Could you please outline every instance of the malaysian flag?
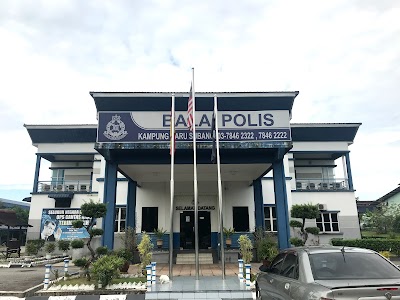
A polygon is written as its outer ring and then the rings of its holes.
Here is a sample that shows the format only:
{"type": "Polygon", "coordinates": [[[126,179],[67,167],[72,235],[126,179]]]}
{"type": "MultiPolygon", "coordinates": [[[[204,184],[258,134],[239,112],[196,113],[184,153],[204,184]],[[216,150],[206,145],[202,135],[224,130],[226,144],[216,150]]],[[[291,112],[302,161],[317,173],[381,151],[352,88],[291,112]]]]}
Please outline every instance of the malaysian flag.
{"type": "Polygon", "coordinates": [[[188,114],[187,119],[187,125],[190,131],[193,131],[193,108],[194,110],[193,104],[193,100],[192,85],[191,85],[189,97],[188,101],[188,105],[187,114],[188,114]]]}

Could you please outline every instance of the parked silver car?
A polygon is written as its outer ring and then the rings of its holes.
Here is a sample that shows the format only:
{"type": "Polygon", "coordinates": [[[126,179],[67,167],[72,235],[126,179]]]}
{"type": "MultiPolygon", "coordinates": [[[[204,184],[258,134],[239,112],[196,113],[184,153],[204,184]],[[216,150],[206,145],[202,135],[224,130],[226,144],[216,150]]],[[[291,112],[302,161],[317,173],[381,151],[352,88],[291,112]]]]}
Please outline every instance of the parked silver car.
{"type": "Polygon", "coordinates": [[[281,251],[271,263],[260,267],[256,282],[256,294],[258,299],[293,299],[303,300],[310,299],[319,300],[342,299],[350,300],[354,299],[367,300],[390,300],[400,299],[400,269],[388,260],[374,251],[358,248],[326,246],[306,247],[291,248],[281,251]]]}

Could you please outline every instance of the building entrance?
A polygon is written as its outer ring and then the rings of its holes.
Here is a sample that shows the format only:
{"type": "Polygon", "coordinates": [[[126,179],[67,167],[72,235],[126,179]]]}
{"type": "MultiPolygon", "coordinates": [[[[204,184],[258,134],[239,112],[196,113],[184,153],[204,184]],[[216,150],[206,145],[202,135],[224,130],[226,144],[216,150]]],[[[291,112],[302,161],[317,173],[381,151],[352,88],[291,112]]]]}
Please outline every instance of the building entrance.
{"type": "MultiPolygon", "coordinates": [[[[183,249],[194,249],[195,247],[194,238],[195,240],[194,227],[194,211],[183,211],[180,215],[180,247],[183,249]]],[[[210,211],[198,211],[198,223],[199,245],[199,249],[209,249],[211,246],[211,228],[210,211]]]]}

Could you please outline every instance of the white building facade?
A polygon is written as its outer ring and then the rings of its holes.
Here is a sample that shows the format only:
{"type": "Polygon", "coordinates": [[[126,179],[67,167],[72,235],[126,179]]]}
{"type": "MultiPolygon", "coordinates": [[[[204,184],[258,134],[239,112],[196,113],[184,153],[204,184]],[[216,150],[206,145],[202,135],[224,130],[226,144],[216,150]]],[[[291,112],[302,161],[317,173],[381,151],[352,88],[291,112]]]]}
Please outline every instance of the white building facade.
{"type": "MultiPolygon", "coordinates": [[[[307,220],[307,226],[318,226],[321,231],[319,242],[323,244],[334,238],[360,238],[360,232],[350,162],[350,147],[361,123],[331,124],[290,124],[293,102],[299,92],[266,92],[262,93],[217,93],[218,101],[222,187],[222,219],[224,227],[235,229],[232,247],[236,247],[238,235],[245,233],[249,234],[259,227],[276,234],[280,248],[290,247],[289,237],[295,235],[289,226],[291,205],[312,203],[319,205],[321,215],[317,220],[307,220]]],[[[96,93],[92,94],[98,113],[98,125],[25,125],[37,152],[37,160],[31,202],[28,239],[39,239],[44,215],[54,217],[64,233],[57,238],[72,238],[81,236],[68,227],[81,205],[90,200],[107,203],[107,216],[96,223],[105,230],[100,244],[112,248],[118,247],[119,235],[128,226],[135,228],[137,233],[151,232],[158,227],[167,230],[162,248],[169,249],[170,207],[170,125],[171,93],[96,93]],[[51,178],[39,180],[43,160],[50,162],[51,178]]],[[[216,164],[210,162],[212,143],[209,136],[214,93],[198,93],[196,97],[196,111],[198,115],[199,141],[197,145],[198,207],[198,240],[200,249],[214,251],[218,248],[220,223],[216,164]]],[[[185,121],[188,93],[177,93],[175,123],[177,130],[175,157],[175,188],[173,210],[173,248],[177,250],[194,249],[194,215],[193,148],[185,121]]]]}

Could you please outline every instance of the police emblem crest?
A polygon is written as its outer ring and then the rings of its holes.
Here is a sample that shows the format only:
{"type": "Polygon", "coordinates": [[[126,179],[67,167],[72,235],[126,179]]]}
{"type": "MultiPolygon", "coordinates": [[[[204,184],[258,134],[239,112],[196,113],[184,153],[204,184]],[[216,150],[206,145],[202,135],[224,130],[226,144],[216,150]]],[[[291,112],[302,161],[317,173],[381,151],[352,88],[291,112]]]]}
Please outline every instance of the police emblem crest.
{"type": "Polygon", "coordinates": [[[121,121],[121,117],[118,115],[114,115],[113,117],[112,115],[112,119],[109,123],[108,121],[106,128],[107,130],[103,132],[104,136],[111,140],[119,140],[125,137],[128,133],[125,129],[125,125],[123,121],[121,121]]]}

